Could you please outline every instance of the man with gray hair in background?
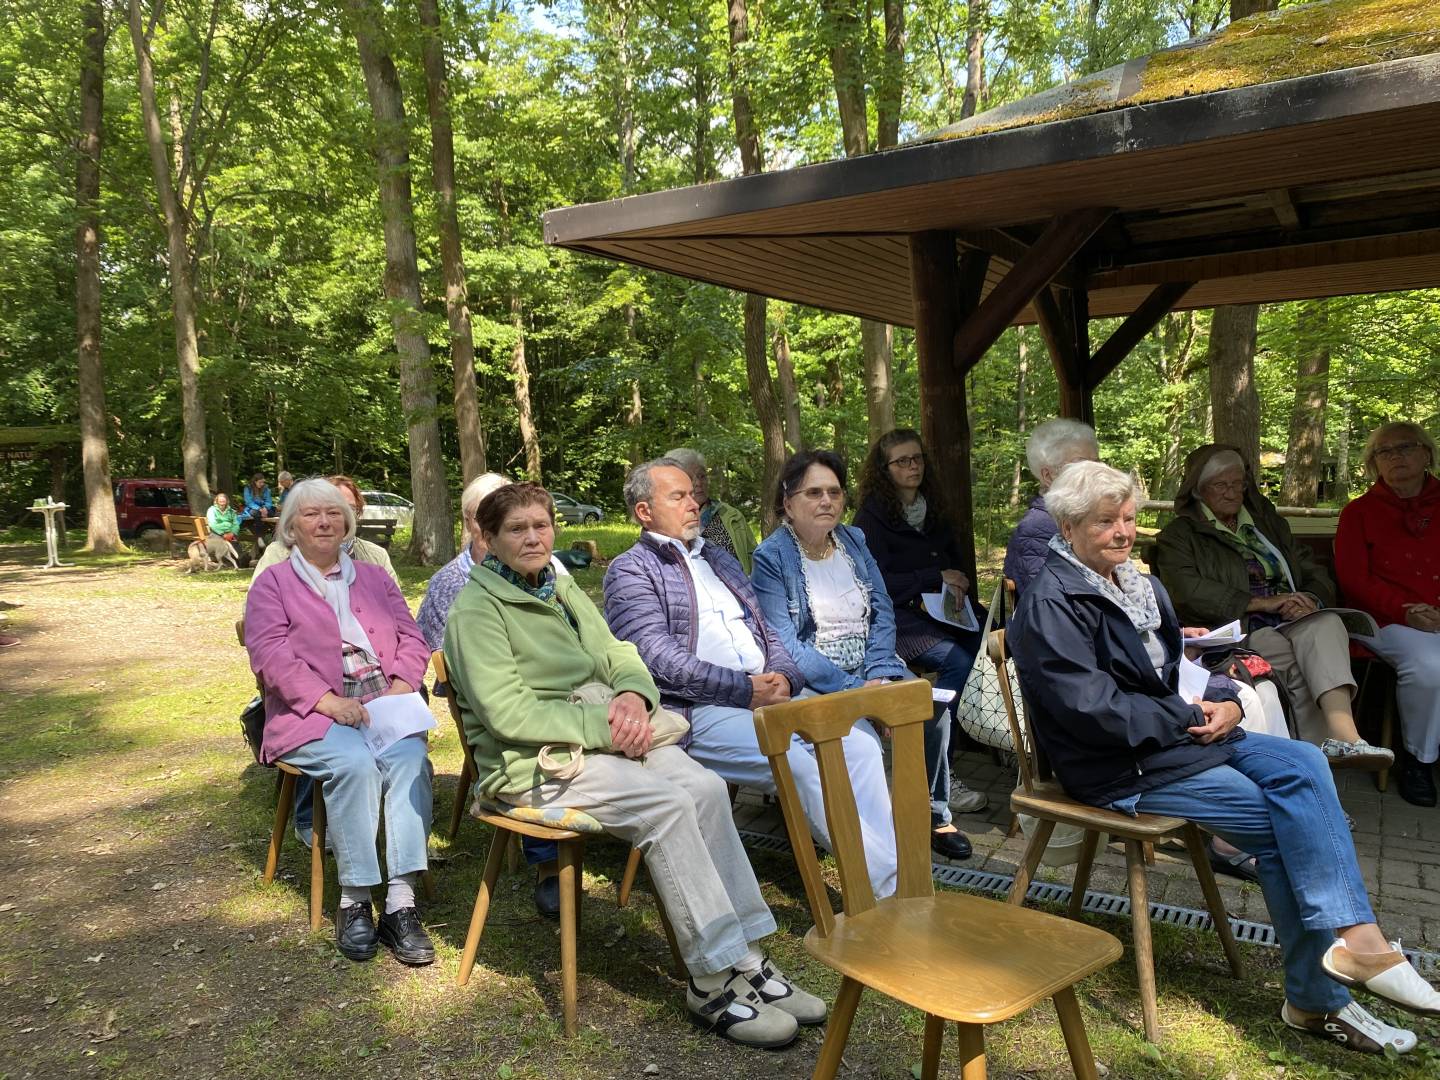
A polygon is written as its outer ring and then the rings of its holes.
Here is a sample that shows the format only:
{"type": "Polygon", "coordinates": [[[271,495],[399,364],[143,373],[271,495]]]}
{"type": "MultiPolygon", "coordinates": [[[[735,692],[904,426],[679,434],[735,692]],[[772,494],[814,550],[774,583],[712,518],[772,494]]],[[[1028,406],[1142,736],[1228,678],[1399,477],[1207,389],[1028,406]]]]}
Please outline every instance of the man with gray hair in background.
{"type": "Polygon", "coordinates": [[[682,447],[667,452],[664,457],[677,463],[690,477],[695,500],[700,510],[701,535],[707,543],[720,547],[736,557],[747,576],[753,572],[754,533],[742,512],[734,506],[711,497],[709,490],[708,471],[705,457],[696,449],[682,447]]]}

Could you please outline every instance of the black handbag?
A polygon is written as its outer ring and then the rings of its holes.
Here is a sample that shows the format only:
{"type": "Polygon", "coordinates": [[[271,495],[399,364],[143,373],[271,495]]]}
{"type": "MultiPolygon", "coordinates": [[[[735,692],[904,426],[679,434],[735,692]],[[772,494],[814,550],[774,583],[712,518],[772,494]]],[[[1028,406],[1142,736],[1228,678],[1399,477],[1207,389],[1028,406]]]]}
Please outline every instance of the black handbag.
{"type": "Polygon", "coordinates": [[[266,718],[263,698],[259,695],[255,695],[239,716],[243,738],[257,762],[261,764],[261,751],[266,718]]]}

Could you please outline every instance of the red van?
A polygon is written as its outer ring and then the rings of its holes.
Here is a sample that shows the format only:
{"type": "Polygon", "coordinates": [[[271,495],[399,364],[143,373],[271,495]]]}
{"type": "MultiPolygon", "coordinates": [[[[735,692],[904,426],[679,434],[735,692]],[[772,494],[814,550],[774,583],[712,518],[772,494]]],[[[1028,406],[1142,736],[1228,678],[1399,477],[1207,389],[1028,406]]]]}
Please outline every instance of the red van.
{"type": "Polygon", "coordinates": [[[189,514],[189,508],[184,479],[164,478],[147,479],[124,479],[114,482],[114,495],[120,535],[127,539],[138,537],[151,530],[163,529],[163,517],[168,514],[189,514]]]}

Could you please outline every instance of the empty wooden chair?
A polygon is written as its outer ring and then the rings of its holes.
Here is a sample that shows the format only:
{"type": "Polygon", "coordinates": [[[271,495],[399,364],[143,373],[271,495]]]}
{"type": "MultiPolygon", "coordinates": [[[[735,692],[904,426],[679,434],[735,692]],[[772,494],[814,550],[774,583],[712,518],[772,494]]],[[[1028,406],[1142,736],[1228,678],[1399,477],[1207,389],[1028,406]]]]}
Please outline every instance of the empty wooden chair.
{"type": "MultiPolygon", "coordinates": [[[[1198,827],[1185,819],[1147,814],[1130,815],[1083,804],[1069,797],[1051,774],[1030,732],[1031,707],[1027,701],[1023,719],[1018,717],[1010,682],[1002,676],[1000,683],[1017,754],[1020,782],[1010,798],[1012,811],[1038,818],[1038,825],[1026,848],[1007,900],[1012,906],[1022,904],[1035,871],[1057,824],[1076,826],[1085,831],[1068,913],[1075,920],[1081,913],[1100,835],[1105,832],[1125,844],[1133,939],[1145,1037],[1155,1043],[1160,1037],[1147,887],[1145,846],[1175,835],[1183,839],[1232,974],[1239,978],[1242,968],[1238,949],[1209,861],[1204,839],[1198,827]]],[[[1006,657],[1005,630],[991,632],[987,646],[990,660],[1002,671],[1006,657]]]]}
{"type": "Polygon", "coordinates": [[[789,836],[815,923],[805,938],[806,951],[844,976],[813,1077],[835,1077],[862,991],[868,987],[926,1013],[921,1077],[932,1080],[937,1074],[945,1021],[957,1023],[964,1080],[982,1080],[985,1075],[984,1026],[1012,1018],[1046,997],[1054,1001],[1076,1077],[1093,1078],[1098,1075],[1072,986],[1089,974],[1116,961],[1123,951],[1118,939],[1100,930],[1053,916],[957,892],[935,893],[931,874],[929,798],[923,754],[923,724],[933,716],[930,684],[917,679],[763,707],[754,714],[758,740],[772,767],[789,836]],[[899,869],[896,895],[877,902],[867,872],[857,811],[840,741],[860,718],[871,718],[893,731],[892,799],[899,869]],[[832,909],[786,755],[795,734],[815,746],[829,827],[841,883],[843,910],[837,914],[832,909]]]}

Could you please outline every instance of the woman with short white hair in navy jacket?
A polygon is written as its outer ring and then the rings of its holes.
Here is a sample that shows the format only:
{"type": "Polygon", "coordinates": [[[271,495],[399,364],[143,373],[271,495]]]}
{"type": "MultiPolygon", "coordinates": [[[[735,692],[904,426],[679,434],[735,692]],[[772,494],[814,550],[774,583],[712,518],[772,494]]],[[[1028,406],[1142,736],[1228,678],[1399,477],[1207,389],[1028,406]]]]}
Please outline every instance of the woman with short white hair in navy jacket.
{"type": "Polygon", "coordinates": [[[1326,759],[1314,745],[1237,730],[1242,713],[1227,679],[1212,675],[1203,700],[1186,701],[1176,692],[1183,634],[1164,588],[1131,564],[1138,488],[1134,478],[1097,462],[1079,462],[1066,467],[1045,497],[1059,530],[1043,568],[1023,594],[1007,635],[1036,739],[1065,790],[1081,802],[1126,813],[1148,813],[1188,818],[1255,856],[1265,900],[1282,949],[1285,969],[1283,1023],[1365,1052],[1408,1051],[1417,1044],[1414,1033],[1384,1024],[1352,1000],[1346,986],[1361,988],[1417,1015],[1440,1015],[1440,997],[1378,930],[1326,759]]]}

